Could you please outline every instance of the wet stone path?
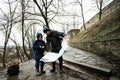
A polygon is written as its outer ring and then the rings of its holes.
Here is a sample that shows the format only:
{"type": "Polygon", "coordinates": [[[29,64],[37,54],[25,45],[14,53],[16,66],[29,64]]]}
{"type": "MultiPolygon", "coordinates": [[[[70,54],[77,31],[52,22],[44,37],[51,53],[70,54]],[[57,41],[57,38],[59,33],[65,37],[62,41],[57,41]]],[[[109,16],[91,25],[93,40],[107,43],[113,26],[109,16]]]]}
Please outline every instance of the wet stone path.
{"type": "Polygon", "coordinates": [[[46,73],[41,75],[42,76],[36,76],[35,73],[36,75],[34,65],[34,60],[29,60],[31,61],[28,61],[24,63],[20,64],[20,72],[18,76],[13,76],[8,79],[9,80],[82,80],[79,78],[73,77],[65,73],[60,74],[59,71],[57,71],[54,73],[50,73],[51,66],[49,64],[45,64],[45,67],[46,73]]]}
{"type": "Polygon", "coordinates": [[[92,53],[77,49],[76,48],[68,47],[68,48],[64,54],[63,56],[64,60],[72,62],[86,66],[94,68],[99,69],[106,71],[110,71],[112,69],[112,65],[110,64],[104,59],[92,53]]]}
{"type": "MultiPolygon", "coordinates": [[[[69,71],[67,72],[66,70],[66,73],[60,74],[58,69],[55,73],[50,73],[50,69],[53,68],[48,64],[50,63],[45,64],[45,69],[46,73],[40,76],[36,76],[34,64],[34,60],[31,60],[20,64],[20,71],[19,75],[10,77],[9,78],[8,80],[81,80],[83,79],[70,75],[69,76],[69,71]]],[[[85,51],[70,47],[68,47],[68,48],[63,55],[63,58],[65,62],[67,61],[78,64],[89,67],[94,68],[99,70],[99,69],[103,71],[109,72],[112,67],[106,60],[96,55],[85,51]]],[[[3,78],[0,79],[1,80],[3,80],[3,78]]],[[[89,79],[92,80],[94,79],[89,79]]],[[[69,64],[68,66],[70,66],[69,64]]],[[[96,80],[95,78],[94,80],[96,80]]]]}
{"type": "Polygon", "coordinates": [[[0,69],[0,80],[7,80],[8,75],[7,77],[6,73],[7,74],[6,72],[8,71],[5,69],[0,69]]]}

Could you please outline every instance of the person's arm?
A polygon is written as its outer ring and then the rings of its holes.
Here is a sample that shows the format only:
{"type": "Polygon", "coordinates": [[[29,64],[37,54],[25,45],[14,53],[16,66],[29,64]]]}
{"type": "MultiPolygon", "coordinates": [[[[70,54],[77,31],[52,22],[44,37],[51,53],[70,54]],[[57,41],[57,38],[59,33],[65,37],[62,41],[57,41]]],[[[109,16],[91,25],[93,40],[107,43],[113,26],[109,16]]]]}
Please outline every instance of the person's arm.
{"type": "Polygon", "coordinates": [[[61,39],[62,39],[67,35],[65,33],[56,31],[56,35],[61,39]]]}
{"type": "Polygon", "coordinates": [[[43,41],[44,45],[44,50],[46,50],[46,46],[45,41],[43,41]]]}
{"type": "Polygon", "coordinates": [[[46,51],[49,51],[50,47],[50,41],[48,37],[46,37],[46,42],[47,40],[46,45],[46,51]]]}
{"type": "Polygon", "coordinates": [[[35,40],[33,44],[33,49],[36,50],[36,49],[40,49],[40,46],[37,45],[35,40]]]}
{"type": "Polygon", "coordinates": [[[43,40],[44,46],[44,53],[42,54],[46,55],[47,54],[46,45],[44,41],[43,40]]]}
{"type": "Polygon", "coordinates": [[[40,48],[44,50],[46,49],[46,46],[44,41],[42,41],[42,45],[40,45],[40,48]]]}

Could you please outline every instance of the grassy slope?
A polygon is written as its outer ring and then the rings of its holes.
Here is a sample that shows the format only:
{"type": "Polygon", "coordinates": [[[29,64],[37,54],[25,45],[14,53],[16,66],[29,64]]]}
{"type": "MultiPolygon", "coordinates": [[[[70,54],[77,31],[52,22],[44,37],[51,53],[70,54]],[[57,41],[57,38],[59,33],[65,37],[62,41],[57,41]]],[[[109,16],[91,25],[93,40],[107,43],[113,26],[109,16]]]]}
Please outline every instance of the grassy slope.
{"type": "Polygon", "coordinates": [[[91,27],[86,30],[87,31],[83,31],[79,33],[78,34],[78,35],[74,37],[74,38],[69,41],[74,42],[85,42],[98,41],[111,40],[116,39],[120,39],[120,14],[119,16],[120,12],[120,11],[115,11],[112,13],[108,13],[109,15],[105,17],[97,23],[91,27]]]}

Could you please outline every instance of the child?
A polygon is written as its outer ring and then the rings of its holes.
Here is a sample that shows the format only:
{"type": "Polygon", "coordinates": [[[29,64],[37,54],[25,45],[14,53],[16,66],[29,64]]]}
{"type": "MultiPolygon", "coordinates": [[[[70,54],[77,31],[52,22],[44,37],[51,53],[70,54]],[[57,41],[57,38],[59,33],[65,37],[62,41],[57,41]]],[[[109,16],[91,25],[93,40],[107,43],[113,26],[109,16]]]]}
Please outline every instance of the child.
{"type": "Polygon", "coordinates": [[[37,33],[37,40],[34,41],[33,45],[34,55],[35,65],[36,71],[36,75],[39,76],[40,75],[39,68],[40,63],[41,65],[41,74],[44,73],[46,72],[44,70],[43,72],[44,62],[39,60],[44,56],[43,52],[44,54],[45,47],[45,43],[42,39],[42,34],[41,33],[37,33]]]}

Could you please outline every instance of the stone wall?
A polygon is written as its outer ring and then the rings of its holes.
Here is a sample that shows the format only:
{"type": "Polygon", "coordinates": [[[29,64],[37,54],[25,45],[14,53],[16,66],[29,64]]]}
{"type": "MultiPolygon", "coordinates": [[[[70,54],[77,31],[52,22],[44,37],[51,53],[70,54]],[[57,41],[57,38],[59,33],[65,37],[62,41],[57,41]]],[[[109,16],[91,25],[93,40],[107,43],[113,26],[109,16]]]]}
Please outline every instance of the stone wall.
{"type": "Polygon", "coordinates": [[[71,46],[81,49],[92,52],[98,55],[108,57],[109,57],[113,58],[111,57],[118,58],[120,59],[120,39],[116,39],[116,40],[101,41],[91,42],[80,42],[70,43],[70,47],[71,46]]]}
{"type": "Polygon", "coordinates": [[[70,38],[72,38],[77,35],[77,32],[78,34],[80,30],[78,29],[72,29],[74,30],[70,30],[68,33],[70,38]]]}

